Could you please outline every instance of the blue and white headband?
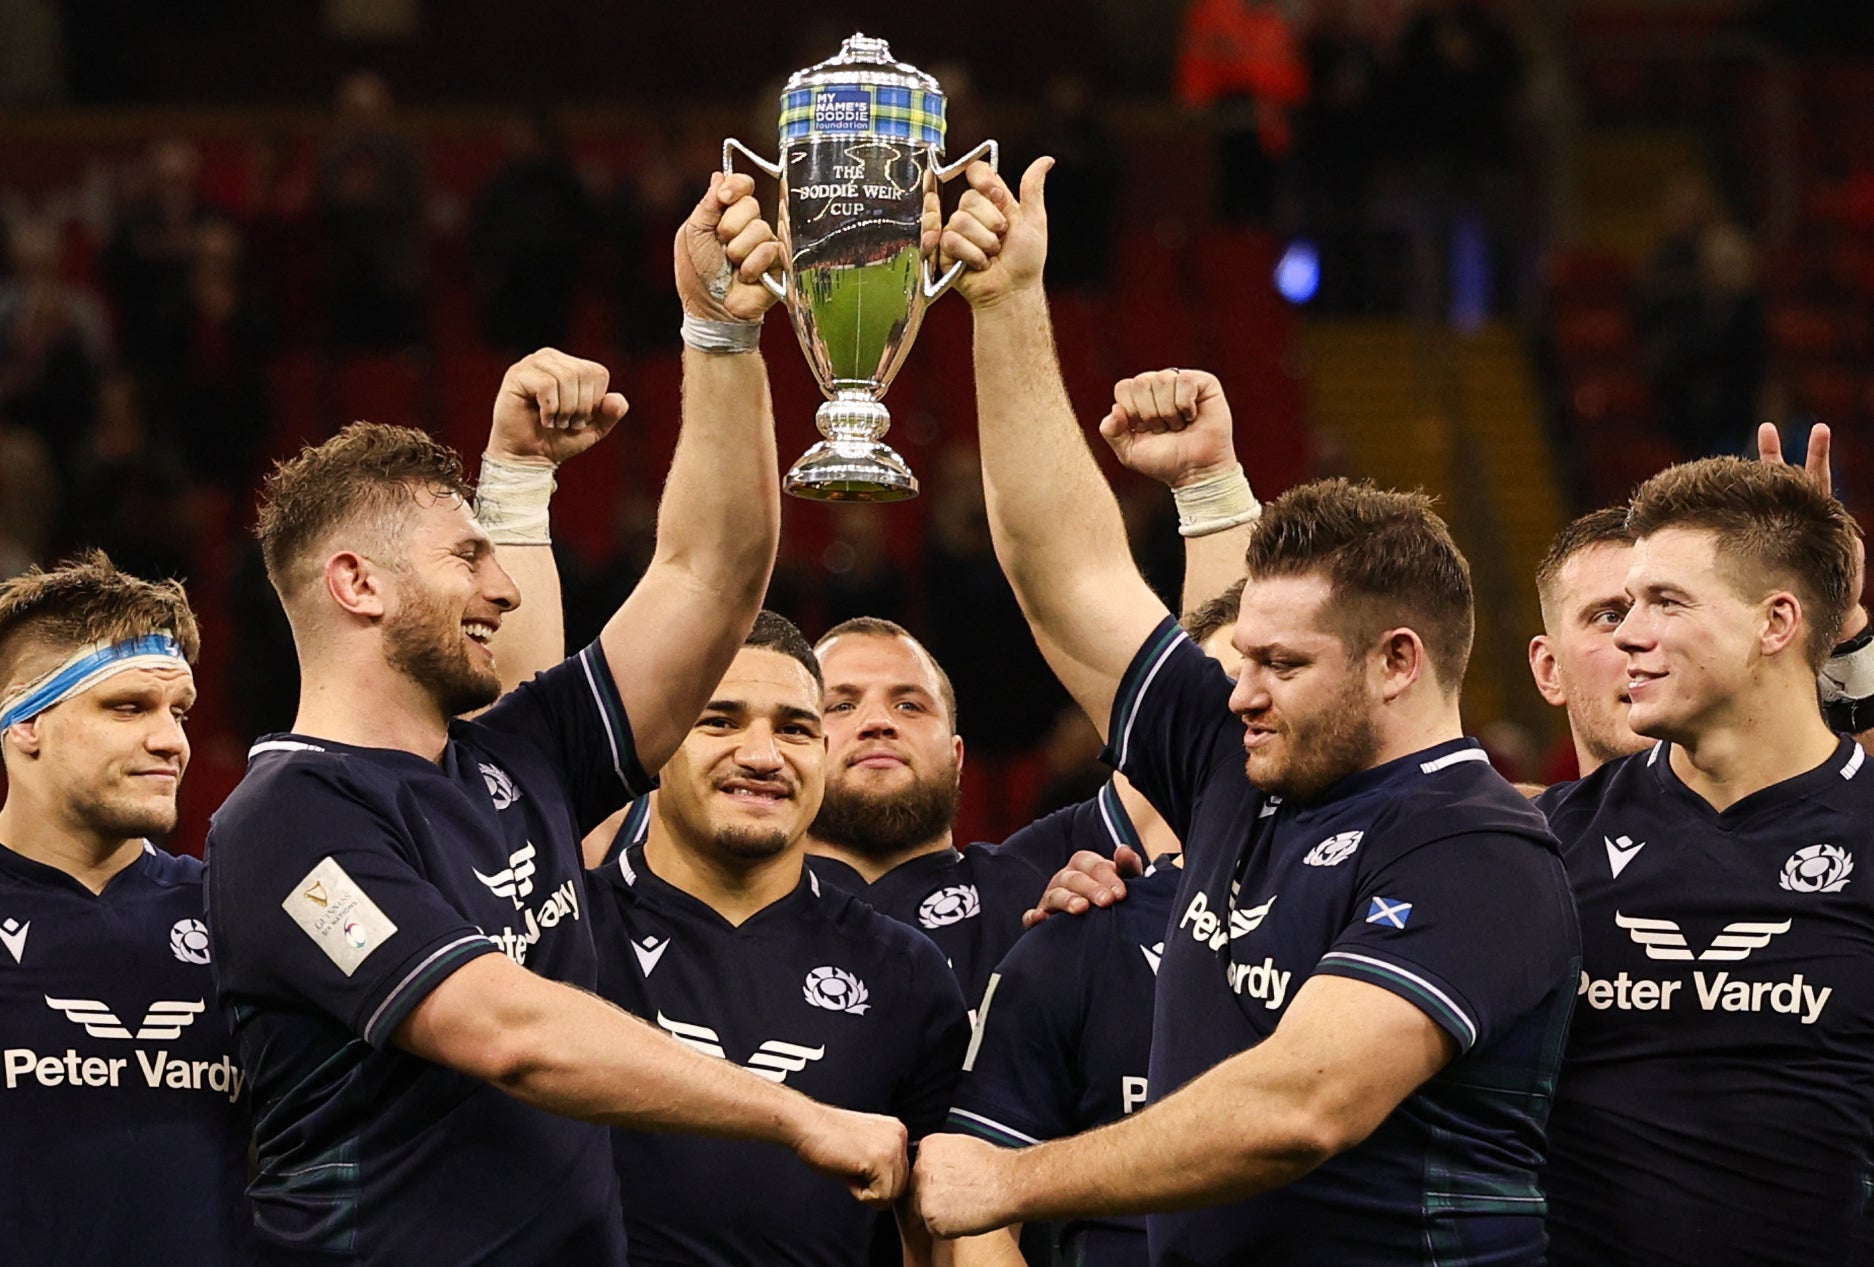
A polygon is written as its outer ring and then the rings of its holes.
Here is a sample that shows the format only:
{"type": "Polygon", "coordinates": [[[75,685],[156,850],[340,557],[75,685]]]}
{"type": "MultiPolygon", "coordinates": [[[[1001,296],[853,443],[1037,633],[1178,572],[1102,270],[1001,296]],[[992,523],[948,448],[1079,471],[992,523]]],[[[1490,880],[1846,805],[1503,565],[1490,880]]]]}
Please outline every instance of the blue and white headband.
{"type": "Polygon", "coordinates": [[[168,631],[141,635],[115,643],[95,642],[79,649],[59,665],[0,701],[0,731],[20,722],[24,722],[122,672],[143,668],[191,669],[180,645],[168,631]]]}

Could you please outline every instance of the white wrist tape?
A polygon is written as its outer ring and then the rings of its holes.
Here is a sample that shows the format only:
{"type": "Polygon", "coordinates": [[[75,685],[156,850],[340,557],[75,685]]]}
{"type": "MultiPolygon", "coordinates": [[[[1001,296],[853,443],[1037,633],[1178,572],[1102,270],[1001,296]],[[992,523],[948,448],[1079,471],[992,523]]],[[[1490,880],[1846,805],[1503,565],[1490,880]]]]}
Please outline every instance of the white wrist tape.
{"type": "Polygon", "coordinates": [[[1823,703],[1832,703],[1841,700],[1863,700],[1874,696],[1874,641],[1853,651],[1829,658],[1825,663],[1817,679],[1823,703]]]}
{"type": "Polygon", "coordinates": [[[556,486],[554,463],[507,458],[484,452],[476,491],[475,517],[496,545],[550,545],[549,503],[556,486]]]}
{"type": "Polygon", "coordinates": [[[683,317],[680,333],[682,340],[687,346],[701,351],[715,353],[741,353],[759,349],[762,326],[761,321],[721,321],[695,317],[686,312],[683,317]]]}
{"type": "Polygon", "coordinates": [[[1239,464],[1230,471],[1172,491],[1179,515],[1181,536],[1189,537],[1205,536],[1250,522],[1260,517],[1261,509],[1239,464]]]}

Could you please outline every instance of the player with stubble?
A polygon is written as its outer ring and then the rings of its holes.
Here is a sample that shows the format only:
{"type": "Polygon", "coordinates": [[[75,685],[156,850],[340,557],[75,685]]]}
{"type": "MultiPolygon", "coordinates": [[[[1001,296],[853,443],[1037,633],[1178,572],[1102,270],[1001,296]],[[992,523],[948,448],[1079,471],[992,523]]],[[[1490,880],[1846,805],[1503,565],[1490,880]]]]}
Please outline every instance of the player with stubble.
{"type": "MultiPolygon", "coordinates": [[[[737,356],[686,352],[682,428],[660,509],[657,551],[643,579],[590,646],[503,697],[489,638],[521,598],[475,516],[454,455],[418,431],[359,423],[276,469],[266,486],[259,535],[299,651],[302,696],[293,732],[264,738],[209,835],[208,910],[220,992],[263,1113],[257,1128],[257,1175],[249,1188],[267,1263],[625,1263],[624,1231],[606,1126],[685,1131],[779,1143],[872,1202],[890,1202],[904,1182],[904,1128],[895,1120],[832,1109],[725,1062],[706,1058],[590,994],[597,977],[578,837],[636,794],[679,745],[754,622],[779,535],[778,476],[764,365],[753,350],[737,356]]],[[[677,279],[687,327],[730,343],[775,251],[744,178],[716,177],[677,239],[677,279]]],[[[569,359],[505,386],[496,410],[523,410],[548,464],[590,443],[625,412],[601,367],[569,359]]]]}
{"type": "MultiPolygon", "coordinates": [[[[1559,857],[1541,819],[1461,731],[1458,698],[1473,623],[1468,567],[1424,498],[1330,481],[1293,489],[1266,507],[1252,534],[1234,643],[1245,659],[1235,684],[1179,631],[1132,564],[1117,506],[1082,440],[1059,376],[1041,278],[1046,232],[1044,159],[1026,173],[1020,201],[982,164],[943,236],[944,252],[971,267],[960,285],[975,313],[979,416],[990,521],[998,554],[1053,669],[1106,737],[1110,759],[1150,798],[1185,842],[1185,870],[1159,970],[1149,1106],[1111,1127],[1014,1151],[947,1134],[923,1142],[913,1184],[920,1212],[938,1235],[972,1234],[1017,1221],[1145,1212],[1154,1263],[1541,1263],[1543,1125],[1575,984],[1579,945],[1559,857]]],[[[1179,432],[1135,436],[1134,444],[1179,443],[1179,432]]]]}
{"type": "MultiPolygon", "coordinates": [[[[1122,775],[1111,780],[1095,798],[1045,817],[996,844],[955,845],[952,831],[959,805],[965,744],[959,731],[954,688],[947,673],[917,638],[895,622],[862,616],[830,628],[814,647],[826,676],[829,760],[825,801],[809,835],[810,864],[822,881],[847,888],[889,915],[920,929],[942,947],[975,1010],[995,966],[1015,943],[1049,876],[1077,851],[1155,855],[1177,847],[1176,837],[1122,775]]],[[[1260,506],[1249,493],[1235,450],[1233,418],[1220,381],[1204,371],[1167,369],[1134,376],[1115,384],[1116,413],[1131,408],[1140,430],[1165,430],[1202,412],[1211,425],[1157,451],[1114,442],[1115,454],[1126,467],[1173,490],[1185,544],[1184,606],[1195,610],[1241,578],[1242,550],[1260,506]],[[1213,493],[1218,473],[1232,490],[1240,484],[1245,500],[1219,507],[1213,493]]]]}
{"type": "MultiPolygon", "coordinates": [[[[697,1050],[834,1105],[897,1117],[914,1140],[941,1127],[970,1033],[961,992],[933,942],[806,871],[802,841],[822,798],[826,755],[819,665],[797,627],[765,611],[683,743],[661,772],[648,838],[590,876],[602,995],[697,1050]]],[[[786,1262],[846,1267],[865,1262],[877,1238],[890,1238],[889,1262],[926,1263],[930,1242],[914,1219],[904,1241],[832,1181],[769,1145],[619,1130],[613,1140],[634,1263],[694,1267],[786,1262]]]]}
{"type": "Polygon", "coordinates": [[[242,1198],[251,1097],[227,1028],[216,1013],[202,902],[201,864],[152,846],[177,825],[177,793],[192,751],[184,724],[197,692],[191,667],[201,648],[197,624],[181,584],[132,577],[95,552],[47,572],[36,569],[0,584],[0,747],[8,788],[0,813],[0,1013],[7,1030],[0,1094],[0,1259],[32,1264],[139,1263],[159,1267],[218,1267],[247,1261],[247,1215],[242,1198]]]}

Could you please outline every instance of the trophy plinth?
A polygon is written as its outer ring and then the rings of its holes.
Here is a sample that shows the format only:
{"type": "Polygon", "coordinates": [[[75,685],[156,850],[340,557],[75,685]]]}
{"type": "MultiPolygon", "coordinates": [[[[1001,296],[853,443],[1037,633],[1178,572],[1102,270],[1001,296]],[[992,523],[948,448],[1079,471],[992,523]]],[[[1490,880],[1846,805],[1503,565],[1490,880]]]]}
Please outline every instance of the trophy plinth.
{"type": "Polygon", "coordinates": [[[996,164],[996,142],[984,142],[950,165],[942,165],[946,102],[935,78],[894,59],[885,41],[855,34],[833,58],[792,75],[781,97],[779,162],[762,159],[733,138],[724,142],[724,170],[731,173],[737,152],[782,183],[776,227],[782,250],[782,277],[764,279],[788,309],[800,346],[827,400],[815,417],[823,439],[789,470],[782,485],[789,494],[817,500],[894,501],[917,496],[918,484],[904,460],[881,441],[890,417],[881,400],[917,335],[926,307],[951,285],[962,265],[936,277],[936,249],[925,247],[924,219],[937,214],[937,188],[981,156],[996,164]]]}
{"type": "Polygon", "coordinates": [[[906,500],[917,496],[920,485],[902,457],[880,440],[891,421],[886,406],[864,391],[840,390],[816,411],[816,425],[825,439],[808,450],[784,476],[783,491],[812,500],[882,502],[906,500]]]}

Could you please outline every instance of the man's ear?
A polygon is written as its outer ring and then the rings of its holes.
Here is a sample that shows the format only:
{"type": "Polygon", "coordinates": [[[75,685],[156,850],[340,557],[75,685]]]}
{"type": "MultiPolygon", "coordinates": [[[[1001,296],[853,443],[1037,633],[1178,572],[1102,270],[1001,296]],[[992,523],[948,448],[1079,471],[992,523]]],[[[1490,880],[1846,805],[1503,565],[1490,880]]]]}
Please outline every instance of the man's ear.
{"type": "Polygon", "coordinates": [[[1385,631],[1379,640],[1375,654],[1382,700],[1389,703],[1397,699],[1416,682],[1431,675],[1431,668],[1425,647],[1417,632],[1405,626],[1385,631]]]}
{"type": "Polygon", "coordinates": [[[1566,706],[1567,700],[1559,669],[1559,665],[1548,636],[1544,634],[1532,637],[1528,650],[1530,671],[1540,694],[1548,704],[1558,707],[1566,706]]]}
{"type": "Polygon", "coordinates": [[[0,742],[30,759],[37,759],[42,749],[42,738],[38,729],[38,716],[10,725],[0,737],[0,742]]]}
{"type": "Polygon", "coordinates": [[[1760,649],[1765,656],[1776,655],[1805,638],[1807,630],[1806,614],[1800,601],[1793,593],[1782,591],[1770,595],[1767,600],[1762,631],[1760,635],[1760,649]]]}
{"type": "Polygon", "coordinates": [[[340,551],[327,558],[322,576],[328,595],[341,610],[365,618],[380,618],[385,614],[384,571],[375,563],[354,551],[340,551]]]}

